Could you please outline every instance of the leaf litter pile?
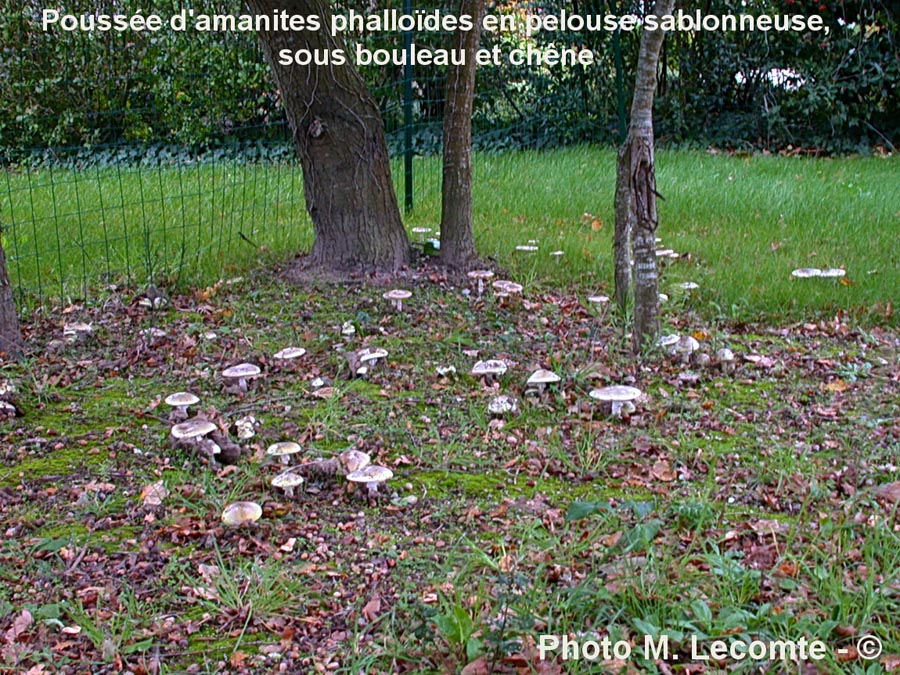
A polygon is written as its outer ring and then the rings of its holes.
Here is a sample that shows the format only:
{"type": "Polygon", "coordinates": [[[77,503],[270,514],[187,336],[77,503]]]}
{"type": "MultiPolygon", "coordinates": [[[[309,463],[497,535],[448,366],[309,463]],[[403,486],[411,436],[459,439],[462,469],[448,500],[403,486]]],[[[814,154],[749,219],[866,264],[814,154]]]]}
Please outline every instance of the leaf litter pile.
{"type": "MultiPolygon", "coordinates": [[[[862,636],[877,635],[884,647],[873,663],[886,673],[900,664],[900,544],[896,509],[900,501],[900,370],[896,330],[855,327],[845,318],[780,326],[709,325],[686,305],[665,310],[666,331],[694,337],[700,349],[671,355],[661,346],[636,365],[612,314],[587,301],[587,289],[551,290],[534,286],[504,298],[428,273],[378,284],[293,286],[271,278],[235,279],[177,298],[112,293],[101,305],[72,305],[44,313],[27,328],[34,359],[2,368],[3,420],[0,424],[0,671],[29,673],[404,673],[721,672],[741,664],[687,658],[688,640],[821,639],[830,647],[826,660],[804,663],[802,672],[863,672],[869,664],[857,647],[862,636]],[[174,411],[163,399],[182,390],[201,398],[187,413],[214,423],[216,444],[231,450],[228,460],[170,436],[174,411]],[[635,645],[628,660],[602,654],[589,664],[538,651],[542,633],[584,641],[617,640],[635,645]],[[347,481],[336,457],[356,449],[394,473],[375,493],[347,481]],[[593,388],[625,384],[643,391],[635,404],[616,415],[588,395],[593,388]],[[262,505],[261,519],[232,528],[222,523],[223,508],[242,499],[262,505]],[[248,362],[262,371],[241,388],[222,379],[223,369],[248,362]],[[643,635],[667,635],[673,648],[667,661],[642,652],[643,635]],[[469,374],[477,360],[504,360],[507,372],[492,378],[469,374]],[[291,496],[269,483],[285,469],[305,476],[291,496]],[[500,393],[515,397],[517,411],[492,415],[487,405],[500,393]],[[279,441],[296,441],[302,450],[283,461],[266,450],[279,441]],[[525,385],[537,368],[557,373],[562,381],[544,386],[525,385]],[[392,286],[413,291],[399,309],[381,295],[392,286]],[[370,366],[360,360],[365,347],[386,349],[388,356],[370,366]],[[272,357],[289,346],[307,351],[291,361],[272,357]],[[734,352],[733,363],[720,359],[722,347],[734,352]]],[[[798,672],[791,662],[762,661],[751,666],[769,672],[798,672]]]]}

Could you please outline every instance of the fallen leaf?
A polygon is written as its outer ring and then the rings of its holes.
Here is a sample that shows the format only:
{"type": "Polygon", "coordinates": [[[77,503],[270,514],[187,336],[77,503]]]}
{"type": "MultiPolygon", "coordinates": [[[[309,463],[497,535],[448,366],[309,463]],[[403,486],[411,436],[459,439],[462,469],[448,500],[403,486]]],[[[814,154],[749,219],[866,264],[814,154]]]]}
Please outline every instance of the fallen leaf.
{"type": "Polygon", "coordinates": [[[377,616],[381,609],[381,601],[380,596],[376,595],[366,603],[361,612],[364,619],[368,622],[372,622],[377,616]]]}
{"type": "Polygon", "coordinates": [[[165,486],[163,480],[159,480],[144,487],[141,493],[141,498],[145,507],[149,507],[160,506],[164,498],[168,495],[168,491],[165,486]]]}
{"type": "Polygon", "coordinates": [[[21,613],[15,619],[11,628],[5,633],[5,642],[10,643],[15,642],[19,636],[26,632],[34,623],[32,615],[28,609],[23,609],[21,613]]]}
{"type": "Polygon", "coordinates": [[[474,661],[473,661],[463,668],[460,675],[490,675],[491,667],[489,660],[485,657],[480,657],[474,661]]]}

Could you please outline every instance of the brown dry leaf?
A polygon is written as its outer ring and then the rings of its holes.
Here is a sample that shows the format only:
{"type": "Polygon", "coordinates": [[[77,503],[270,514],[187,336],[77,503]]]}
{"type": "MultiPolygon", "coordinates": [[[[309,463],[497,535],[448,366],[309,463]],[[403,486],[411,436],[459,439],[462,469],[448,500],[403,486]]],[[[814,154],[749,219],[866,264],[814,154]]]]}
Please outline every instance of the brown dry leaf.
{"type": "Polygon", "coordinates": [[[363,618],[368,622],[374,621],[381,610],[381,601],[380,596],[377,595],[368,601],[361,611],[363,618]]]}
{"type": "Polygon", "coordinates": [[[885,672],[892,672],[900,670],[900,655],[894,654],[886,654],[881,657],[880,662],[885,672]]]}
{"type": "Polygon", "coordinates": [[[835,658],[837,662],[844,662],[857,660],[859,657],[858,649],[853,645],[849,645],[835,651],[835,658]]]}
{"type": "Polygon", "coordinates": [[[669,461],[664,459],[660,459],[655,463],[651,469],[651,476],[655,479],[664,482],[671,482],[676,480],[677,476],[669,461]]]}
{"type": "Polygon", "coordinates": [[[491,665],[487,657],[479,657],[479,658],[465,666],[461,672],[461,675],[490,675],[491,665]]]}
{"type": "Polygon", "coordinates": [[[837,393],[843,392],[848,390],[849,386],[846,382],[841,379],[837,379],[832,381],[825,384],[821,385],[822,390],[837,393]]]}
{"type": "Polygon", "coordinates": [[[236,651],[231,654],[229,659],[230,665],[234,668],[240,668],[249,655],[245,652],[241,651],[236,651]]]}
{"type": "Polygon", "coordinates": [[[318,398],[329,399],[333,397],[338,394],[338,390],[333,387],[324,387],[310,392],[310,396],[311,395],[318,398]]]}
{"type": "Polygon", "coordinates": [[[28,669],[25,673],[25,675],[44,675],[48,672],[43,665],[39,664],[28,669]]]}
{"type": "Polygon", "coordinates": [[[880,501],[886,502],[894,504],[900,503],[900,482],[892,482],[878,487],[875,492],[875,497],[880,501]]]}
{"type": "Polygon", "coordinates": [[[11,628],[5,633],[5,641],[10,644],[16,641],[18,637],[27,631],[34,623],[32,614],[26,609],[24,609],[19,616],[15,619],[11,628]]]}
{"type": "Polygon", "coordinates": [[[164,498],[168,496],[168,491],[165,486],[163,479],[159,481],[146,485],[141,492],[141,498],[145,507],[149,507],[160,506],[164,498]]]}

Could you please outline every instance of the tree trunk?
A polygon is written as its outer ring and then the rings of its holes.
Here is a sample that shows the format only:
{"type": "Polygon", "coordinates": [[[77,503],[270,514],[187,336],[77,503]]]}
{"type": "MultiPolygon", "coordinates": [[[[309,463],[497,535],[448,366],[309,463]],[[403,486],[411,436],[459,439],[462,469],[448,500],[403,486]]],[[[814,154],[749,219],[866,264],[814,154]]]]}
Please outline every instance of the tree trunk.
{"type": "MultiPolygon", "coordinates": [[[[630,123],[627,138],[619,154],[617,169],[615,251],[616,275],[616,294],[620,307],[625,307],[630,289],[626,286],[631,280],[630,258],[633,238],[634,276],[634,315],[633,342],[635,351],[639,352],[648,340],[655,340],[659,330],[658,270],[655,249],[655,237],[658,224],[654,162],[654,139],[652,113],[659,57],[665,34],[662,30],[646,31],[642,33],[630,123]]],[[[661,16],[672,14],[674,0],[657,0],[653,9],[654,14],[661,16]]]]}
{"type": "Polygon", "coordinates": [[[319,31],[301,31],[261,32],[259,37],[281,95],[303,170],[306,205],[314,226],[315,240],[311,254],[312,264],[332,270],[344,271],[359,267],[388,271],[396,270],[409,261],[409,244],[402,222],[392,181],[383,124],[378,108],[352,62],[352,54],[348,53],[345,65],[282,65],[277,61],[281,50],[307,50],[320,54],[338,49],[346,50],[343,39],[330,36],[331,9],[328,0],[246,0],[250,10],[259,15],[271,15],[282,9],[291,15],[318,16],[323,24],[319,31]]]}
{"type": "Polygon", "coordinates": [[[485,8],[485,0],[460,0],[459,16],[466,15],[472,16],[476,27],[470,31],[455,31],[454,48],[466,54],[464,65],[450,67],[445,88],[445,107],[443,121],[443,157],[441,243],[441,262],[448,266],[459,269],[466,269],[476,257],[473,226],[472,171],[472,117],[476,70],[475,55],[480,41],[481,23],[485,8]]]}
{"type": "Polygon", "coordinates": [[[4,250],[0,240],[0,352],[10,359],[17,359],[22,356],[24,347],[12,289],[9,279],[4,250]]]}

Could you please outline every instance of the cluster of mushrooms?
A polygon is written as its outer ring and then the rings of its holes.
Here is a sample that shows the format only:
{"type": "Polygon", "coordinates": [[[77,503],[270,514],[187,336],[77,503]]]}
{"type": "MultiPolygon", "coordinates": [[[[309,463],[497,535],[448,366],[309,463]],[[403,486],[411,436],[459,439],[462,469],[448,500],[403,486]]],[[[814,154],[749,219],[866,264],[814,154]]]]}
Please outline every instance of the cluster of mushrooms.
{"type": "Polygon", "coordinates": [[[347,480],[350,489],[359,484],[365,484],[367,498],[374,499],[378,497],[380,486],[393,477],[393,473],[389,468],[372,464],[370,454],[354,449],[345,450],[333,459],[318,459],[308,463],[290,466],[290,458],[303,450],[297,442],[285,441],[272,444],[266,452],[271,457],[276,458],[287,467],[270,481],[273,487],[283,490],[287,498],[294,499],[296,489],[306,482],[304,474],[325,477],[343,476],[347,480]]]}

